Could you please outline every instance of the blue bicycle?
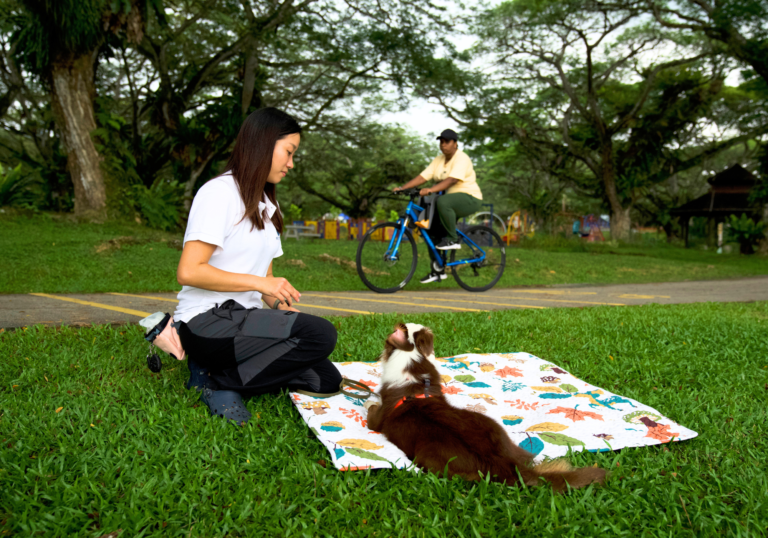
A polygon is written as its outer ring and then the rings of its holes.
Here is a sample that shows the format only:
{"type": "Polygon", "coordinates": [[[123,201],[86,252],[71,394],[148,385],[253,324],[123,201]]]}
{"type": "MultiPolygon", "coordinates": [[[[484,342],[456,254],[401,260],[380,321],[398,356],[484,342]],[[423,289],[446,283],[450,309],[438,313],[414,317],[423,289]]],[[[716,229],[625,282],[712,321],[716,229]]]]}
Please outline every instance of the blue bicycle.
{"type": "Polygon", "coordinates": [[[459,285],[466,290],[476,292],[488,290],[496,284],[503,274],[506,256],[505,246],[498,234],[489,227],[481,225],[471,226],[465,230],[457,229],[461,249],[446,251],[437,250],[431,237],[418,219],[426,209],[413,202],[419,195],[419,189],[407,189],[398,193],[410,196],[410,201],[405,211],[396,222],[387,222],[376,225],[365,234],[357,250],[356,261],[358,275],[367,287],[376,293],[393,293],[405,287],[417,271],[418,251],[412,230],[417,229],[424,240],[431,254],[433,271],[443,272],[449,267],[459,285]],[[468,257],[456,259],[465,253],[468,257]]]}

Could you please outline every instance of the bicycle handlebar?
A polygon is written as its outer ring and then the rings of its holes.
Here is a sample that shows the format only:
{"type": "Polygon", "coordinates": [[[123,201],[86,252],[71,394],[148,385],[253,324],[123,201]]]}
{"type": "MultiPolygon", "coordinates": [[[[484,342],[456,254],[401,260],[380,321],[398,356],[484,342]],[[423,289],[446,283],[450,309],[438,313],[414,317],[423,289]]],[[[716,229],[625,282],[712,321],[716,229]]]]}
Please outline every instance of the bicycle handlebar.
{"type": "Polygon", "coordinates": [[[394,194],[399,194],[406,195],[411,197],[415,197],[420,195],[420,188],[409,188],[411,189],[407,189],[396,191],[395,190],[394,194]]]}

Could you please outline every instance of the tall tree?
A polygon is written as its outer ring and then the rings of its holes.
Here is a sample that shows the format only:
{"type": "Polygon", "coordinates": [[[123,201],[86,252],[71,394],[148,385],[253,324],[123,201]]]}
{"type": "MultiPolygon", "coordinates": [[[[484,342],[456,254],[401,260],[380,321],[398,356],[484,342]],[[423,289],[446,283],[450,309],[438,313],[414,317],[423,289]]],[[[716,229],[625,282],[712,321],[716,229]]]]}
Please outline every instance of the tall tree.
{"type": "MultiPolygon", "coordinates": [[[[689,155],[685,141],[703,132],[704,120],[724,86],[718,63],[709,64],[710,52],[681,35],[661,32],[651,26],[640,2],[606,4],[590,0],[545,1],[534,3],[515,0],[492,9],[479,18],[477,28],[482,44],[478,49],[494,60],[496,69],[479,98],[454,114],[470,126],[481,120],[486,124],[480,129],[513,136],[531,155],[544,151],[551,152],[557,165],[551,172],[567,177],[583,190],[604,199],[611,212],[611,236],[626,240],[630,231],[632,208],[646,185],[666,179],[678,167],[691,166],[706,154],[689,155]]],[[[714,152],[740,141],[734,137],[708,146],[705,152],[714,152]]]]}
{"type": "MultiPolygon", "coordinates": [[[[759,94],[764,104],[768,101],[768,0],[680,0],[673,2],[648,0],[648,4],[656,20],[664,27],[700,34],[719,44],[746,69],[741,73],[748,81],[746,85],[759,94]]],[[[768,196],[756,196],[754,201],[761,200],[763,211],[763,220],[768,222],[768,196]]],[[[768,254],[768,227],[766,227],[765,236],[760,248],[761,253],[768,254]]],[[[763,154],[768,156],[768,143],[763,142],[763,154]]],[[[762,186],[768,182],[768,178],[763,178],[762,186]]],[[[764,157],[759,168],[764,169],[764,157]]],[[[765,122],[765,118],[761,116],[760,121],[765,122]]]]}
{"type": "Polygon", "coordinates": [[[120,2],[109,2],[105,0],[18,0],[15,16],[17,29],[14,39],[14,48],[25,68],[39,76],[50,92],[51,103],[58,131],[62,137],[67,153],[67,165],[72,178],[75,194],[75,211],[77,215],[103,217],[106,206],[106,195],[104,178],[99,165],[100,158],[91,135],[96,128],[94,114],[95,88],[94,84],[95,70],[100,51],[110,37],[123,31],[130,40],[139,41],[142,31],[142,10],[145,6],[143,0],[127,0],[120,2]]]}
{"type": "Polygon", "coordinates": [[[347,124],[336,116],[355,99],[380,89],[383,83],[405,84],[403,74],[416,59],[427,62],[431,55],[429,23],[441,26],[441,11],[430,7],[429,0],[383,0],[374,5],[364,0],[348,0],[342,3],[330,0],[284,0],[277,2],[261,0],[193,0],[179,3],[168,0],[164,14],[152,20],[138,50],[151,64],[157,75],[157,90],[138,108],[138,114],[150,123],[144,129],[146,154],[162,167],[165,161],[153,157],[162,154],[171,155],[176,178],[186,185],[188,204],[195,188],[227,154],[244,116],[260,106],[278,106],[294,114],[309,130],[338,131],[347,124]]]}
{"type": "Polygon", "coordinates": [[[677,0],[673,2],[653,0],[648,0],[647,3],[657,21],[664,27],[701,33],[710,39],[721,43],[731,55],[744,65],[750,68],[768,84],[768,0],[677,0]]]}
{"type": "Polygon", "coordinates": [[[296,168],[289,176],[289,180],[298,184],[303,190],[340,209],[352,217],[369,217],[374,213],[377,202],[391,196],[389,189],[394,185],[402,184],[419,174],[434,157],[436,146],[430,146],[419,137],[411,134],[401,127],[372,124],[361,119],[349,124],[343,135],[330,133],[305,135],[297,156],[296,168]]]}

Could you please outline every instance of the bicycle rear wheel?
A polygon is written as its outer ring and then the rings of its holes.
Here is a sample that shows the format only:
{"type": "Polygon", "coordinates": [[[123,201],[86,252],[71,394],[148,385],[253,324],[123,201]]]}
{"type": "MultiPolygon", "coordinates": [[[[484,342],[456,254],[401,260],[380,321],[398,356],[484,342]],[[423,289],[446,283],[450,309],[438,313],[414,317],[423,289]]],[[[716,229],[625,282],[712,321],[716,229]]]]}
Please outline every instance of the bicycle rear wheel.
{"type": "Polygon", "coordinates": [[[459,233],[459,241],[462,246],[461,250],[452,250],[450,254],[450,263],[455,262],[458,254],[460,261],[464,259],[478,259],[464,264],[452,266],[451,271],[458,284],[466,290],[476,292],[485,291],[493,287],[503,275],[506,257],[505,246],[497,232],[486,226],[481,225],[468,228],[465,234],[466,238],[459,233]]]}
{"type": "Polygon", "coordinates": [[[403,288],[410,280],[415,272],[417,264],[417,247],[412,234],[407,228],[402,228],[402,237],[398,246],[397,241],[401,228],[397,223],[389,222],[376,225],[365,234],[358,248],[356,258],[357,272],[364,284],[373,291],[379,293],[393,293],[403,288]]]}

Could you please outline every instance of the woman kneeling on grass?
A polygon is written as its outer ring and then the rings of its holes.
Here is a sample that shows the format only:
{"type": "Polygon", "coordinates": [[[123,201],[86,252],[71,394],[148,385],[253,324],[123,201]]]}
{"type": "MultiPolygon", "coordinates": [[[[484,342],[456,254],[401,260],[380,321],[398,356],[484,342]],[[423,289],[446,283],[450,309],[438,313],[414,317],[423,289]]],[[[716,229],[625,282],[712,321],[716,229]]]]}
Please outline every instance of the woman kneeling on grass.
{"type": "Polygon", "coordinates": [[[183,287],[178,295],[179,305],[173,316],[182,345],[189,357],[190,378],[186,387],[196,387],[213,414],[244,423],[251,417],[243,404],[242,397],[278,391],[286,388],[326,393],[338,391],[342,376],[328,358],[336,344],[337,334],[334,326],[324,319],[299,312],[292,304],[300,300],[300,294],[286,279],[273,277],[272,260],[282,254],[280,235],[284,222],[275,197],[276,186],[293,166],[293,156],[300,143],[301,127],[290,115],[273,108],[265,108],[251,114],[242,125],[225,173],[207,182],[195,195],[187,225],[177,279],[183,287]]]}

